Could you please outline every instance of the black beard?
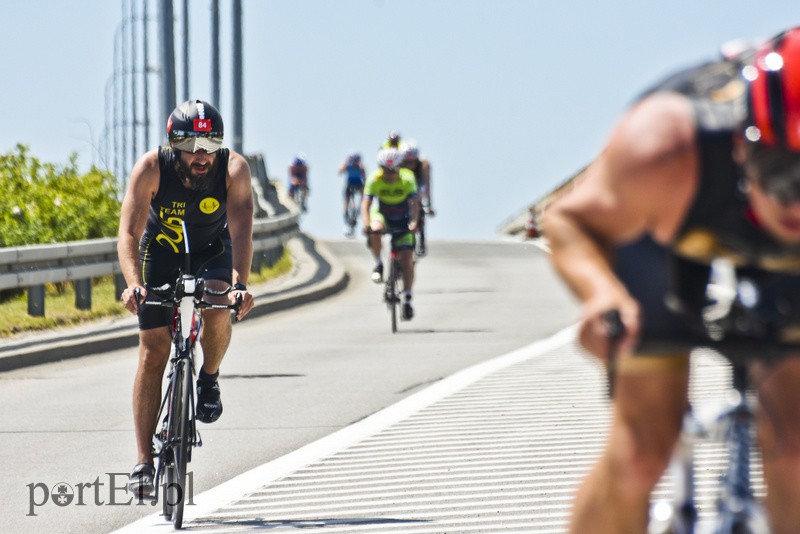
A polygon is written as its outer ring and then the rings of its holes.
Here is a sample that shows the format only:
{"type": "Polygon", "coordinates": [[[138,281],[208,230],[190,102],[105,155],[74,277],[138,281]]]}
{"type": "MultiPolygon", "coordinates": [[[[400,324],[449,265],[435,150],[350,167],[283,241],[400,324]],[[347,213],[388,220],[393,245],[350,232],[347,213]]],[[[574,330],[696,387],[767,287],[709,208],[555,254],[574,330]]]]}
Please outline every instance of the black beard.
{"type": "Polygon", "coordinates": [[[175,170],[181,182],[192,190],[203,191],[209,189],[216,174],[219,159],[215,158],[214,162],[210,165],[207,173],[202,177],[195,177],[191,175],[191,171],[182,162],[179,155],[176,157],[175,170]]]}

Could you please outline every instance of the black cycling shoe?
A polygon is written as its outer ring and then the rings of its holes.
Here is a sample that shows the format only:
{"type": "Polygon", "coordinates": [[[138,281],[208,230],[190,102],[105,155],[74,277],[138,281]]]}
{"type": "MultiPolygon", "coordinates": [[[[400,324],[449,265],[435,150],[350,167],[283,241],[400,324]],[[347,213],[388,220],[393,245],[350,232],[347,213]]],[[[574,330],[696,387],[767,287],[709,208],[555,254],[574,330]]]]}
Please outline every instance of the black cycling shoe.
{"type": "Polygon", "coordinates": [[[156,471],[153,463],[142,463],[136,465],[129,476],[128,490],[138,497],[151,495],[154,491],[154,482],[156,471]]]}
{"type": "Polygon", "coordinates": [[[383,280],[383,264],[379,264],[374,268],[371,277],[372,281],[376,283],[381,283],[383,280]]]}
{"type": "Polygon", "coordinates": [[[219,384],[216,380],[212,383],[197,381],[197,396],[196,419],[204,423],[213,423],[221,416],[223,409],[221,401],[219,384]]]}
{"type": "Polygon", "coordinates": [[[407,300],[404,302],[402,310],[402,319],[407,321],[412,319],[414,315],[413,306],[412,308],[411,302],[407,300]]]}

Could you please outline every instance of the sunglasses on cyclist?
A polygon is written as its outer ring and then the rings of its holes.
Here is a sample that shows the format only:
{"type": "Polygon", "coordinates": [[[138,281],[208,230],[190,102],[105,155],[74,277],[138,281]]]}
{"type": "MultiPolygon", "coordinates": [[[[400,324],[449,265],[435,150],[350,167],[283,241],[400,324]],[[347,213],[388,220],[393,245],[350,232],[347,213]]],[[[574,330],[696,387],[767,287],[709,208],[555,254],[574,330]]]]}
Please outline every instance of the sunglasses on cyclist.
{"type": "Polygon", "coordinates": [[[203,150],[208,153],[212,153],[215,152],[222,147],[222,137],[195,136],[187,135],[173,140],[171,146],[175,149],[194,153],[203,150]]]}
{"type": "Polygon", "coordinates": [[[747,176],[756,182],[765,193],[784,205],[800,202],[800,154],[780,147],[760,147],[755,149],[749,148],[744,166],[747,176]]]}

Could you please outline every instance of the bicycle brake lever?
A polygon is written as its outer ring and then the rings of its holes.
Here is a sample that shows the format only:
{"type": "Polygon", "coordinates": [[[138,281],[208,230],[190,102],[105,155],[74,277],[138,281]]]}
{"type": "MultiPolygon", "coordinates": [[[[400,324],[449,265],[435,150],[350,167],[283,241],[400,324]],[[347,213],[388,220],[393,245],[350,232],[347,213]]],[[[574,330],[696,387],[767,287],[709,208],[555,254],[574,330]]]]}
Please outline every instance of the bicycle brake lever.
{"type": "Polygon", "coordinates": [[[606,363],[608,394],[609,398],[613,398],[616,372],[616,355],[619,342],[623,336],[625,331],[624,324],[622,323],[621,316],[618,310],[611,310],[602,314],[602,318],[606,332],[606,336],[609,342],[606,363]]]}

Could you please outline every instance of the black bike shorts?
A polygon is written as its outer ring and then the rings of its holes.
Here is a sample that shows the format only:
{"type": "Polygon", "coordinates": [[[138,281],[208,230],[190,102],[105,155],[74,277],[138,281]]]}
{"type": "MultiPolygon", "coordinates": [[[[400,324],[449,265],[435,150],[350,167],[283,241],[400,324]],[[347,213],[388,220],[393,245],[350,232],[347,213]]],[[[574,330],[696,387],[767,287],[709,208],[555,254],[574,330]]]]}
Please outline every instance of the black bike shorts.
{"type": "MultiPolygon", "coordinates": [[[[143,283],[149,287],[157,287],[167,284],[174,285],[185,264],[184,254],[174,252],[156,242],[155,236],[145,233],[140,241],[139,254],[143,283]]],[[[220,280],[229,285],[232,283],[232,259],[231,238],[226,228],[224,233],[205,249],[191,252],[191,274],[209,280],[220,280]]],[[[173,309],[161,306],[146,306],[139,306],[138,320],[140,331],[170,325],[173,318],[173,309]]]]}
{"type": "MultiPolygon", "coordinates": [[[[674,260],[669,250],[646,236],[636,242],[615,249],[614,268],[617,275],[631,294],[641,304],[642,314],[641,337],[645,344],[650,340],[685,339],[692,334],[685,321],[667,306],[667,296],[675,292],[674,260]]],[[[693,276],[693,282],[706,283],[708,273],[706,269],[706,278],[693,276]]],[[[705,296],[705,286],[698,290],[701,296],[705,296]]]]}

